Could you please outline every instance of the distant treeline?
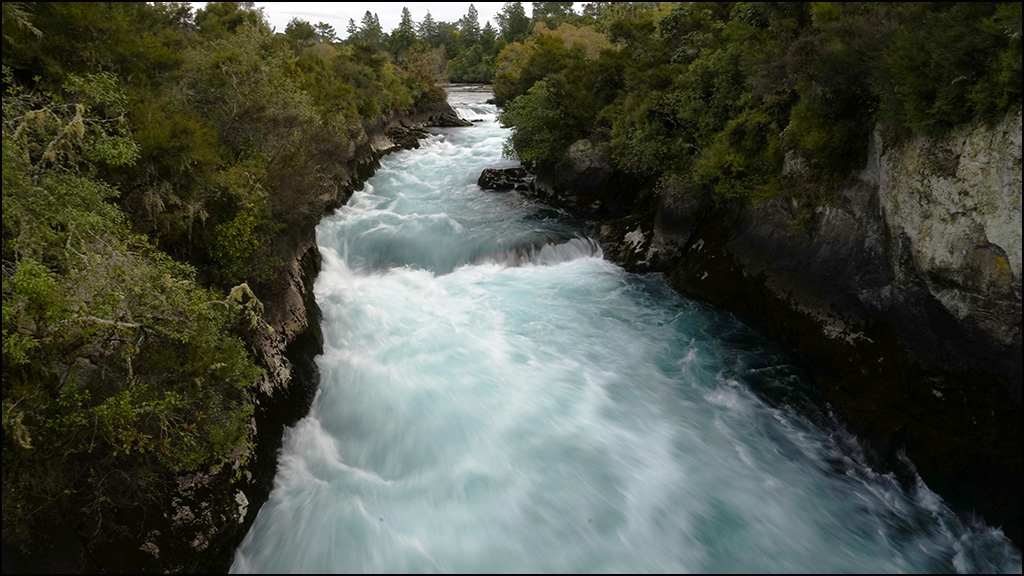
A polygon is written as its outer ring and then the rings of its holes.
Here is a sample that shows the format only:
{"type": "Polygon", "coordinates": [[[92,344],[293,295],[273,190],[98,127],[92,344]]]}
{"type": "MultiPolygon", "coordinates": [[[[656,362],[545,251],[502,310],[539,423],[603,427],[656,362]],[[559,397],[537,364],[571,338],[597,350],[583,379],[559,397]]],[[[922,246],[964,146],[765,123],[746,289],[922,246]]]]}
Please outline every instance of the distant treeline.
{"type": "MultiPolygon", "coordinates": [[[[438,77],[454,82],[489,83],[494,75],[496,56],[506,45],[524,40],[537,23],[557,23],[572,15],[572,2],[532,2],[532,16],[527,16],[522,2],[508,2],[496,16],[497,29],[488,21],[481,27],[477,10],[472,3],[463,17],[454,22],[436,21],[428,10],[421,22],[414,21],[408,8],[403,7],[401,19],[398,27],[387,34],[381,27],[378,15],[367,10],[359,23],[350,18],[343,44],[360,46],[367,50],[391,53],[392,60],[402,65],[431,70],[438,77]]],[[[286,27],[285,34],[301,42],[339,42],[337,31],[329,24],[322,22],[313,24],[295,17],[286,27]]]]}

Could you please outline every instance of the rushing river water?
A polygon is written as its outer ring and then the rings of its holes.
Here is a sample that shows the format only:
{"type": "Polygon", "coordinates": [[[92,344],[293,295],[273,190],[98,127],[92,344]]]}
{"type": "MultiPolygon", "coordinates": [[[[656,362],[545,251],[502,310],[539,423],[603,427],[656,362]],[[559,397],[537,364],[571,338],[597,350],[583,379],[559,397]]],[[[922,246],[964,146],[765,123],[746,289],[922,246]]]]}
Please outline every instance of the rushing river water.
{"type": "Polygon", "coordinates": [[[308,416],[287,432],[273,491],[236,555],[233,572],[1021,572],[1021,557],[998,530],[964,525],[921,483],[908,492],[891,476],[872,473],[858,456],[857,442],[836,425],[821,431],[792,409],[764,402],[749,384],[799,389],[800,372],[786,353],[727,314],[676,295],[657,278],[632,275],[603,259],[599,248],[573,220],[518,193],[484,192],[474,184],[483,168],[516,165],[500,155],[507,132],[498,125],[485,92],[453,90],[449,101],[475,126],[435,131],[418,149],[391,154],[363,189],[316,229],[324,266],[314,289],[324,317],[320,389],[308,416]]]}

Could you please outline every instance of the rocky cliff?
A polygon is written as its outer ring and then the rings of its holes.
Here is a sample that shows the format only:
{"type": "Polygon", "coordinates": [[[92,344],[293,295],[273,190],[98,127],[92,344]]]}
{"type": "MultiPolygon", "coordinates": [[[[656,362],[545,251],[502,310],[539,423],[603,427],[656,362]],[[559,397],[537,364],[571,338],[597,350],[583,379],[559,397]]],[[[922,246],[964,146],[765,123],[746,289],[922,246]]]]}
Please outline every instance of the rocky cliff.
{"type": "Polygon", "coordinates": [[[231,566],[236,549],[271,490],[284,428],[306,415],[319,383],[314,357],[322,351],[319,314],[312,290],[320,261],[313,230],[322,213],[347,201],[353,190],[372,174],[381,155],[399,148],[416,146],[428,126],[466,125],[445,101],[423,109],[395,111],[363,126],[362,134],[344,150],[325,150],[317,167],[282,167],[279,178],[306,178],[311,189],[300,207],[307,224],[288,231],[276,250],[283,263],[275,280],[239,292],[242,298],[259,298],[266,326],[255,332],[249,344],[264,374],[254,383],[255,413],[251,426],[253,453],[231,455],[233,464],[170,479],[157,497],[163,504],[158,510],[126,497],[124,501],[97,503],[97,519],[69,519],[57,509],[41,511],[28,534],[4,534],[4,570],[42,572],[225,572],[231,566]]]}
{"type": "MultiPolygon", "coordinates": [[[[256,292],[265,306],[265,319],[272,330],[263,331],[253,345],[265,373],[257,383],[257,406],[254,427],[256,454],[248,467],[250,479],[243,491],[236,494],[235,500],[246,502],[234,511],[238,535],[228,539],[227,554],[217,554],[215,568],[227,569],[233,559],[233,552],[271,490],[284,428],[293,424],[307,413],[319,382],[314,356],[321,354],[323,341],[319,325],[320,312],[313,295],[313,284],[320,267],[320,256],[316,245],[314,227],[310,226],[294,233],[288,246],[284,247],[285,267],[275,282],[257,288],[256,292]]],[[[335,159],[330,185],[322,187],[309,211],[317,216],[344,204],[359,185],[373,173],[381,156],[397,149],[416,147],[428,126],[467,126],[445,101],[433,107],[417,111],[396,111],[364,126],[365,137],[352,145],[344,157],[335,159]]]]}
{"type": "MultiPolygon", "coordinates": [[[[607,255],[634,271],[661,271],[680,292],[748,314],[813,361],[820,388],[855,430],[870,440],[882,468],[906,468],[905,452],[927,483],[959,511],[982,515],[990,525],[1002,526],[1019,547],[1021,540],[1021,114],[1018,110],[995,125],[971,124],[940,140],[919,137],[893,144],[875,134],[864,167],[837,192],[836,201],[810,212],[781,197],[756,205],[716,202],[639,189],[606,167],[601,149],[579,142],[569,151],[570,165],[538,172],[535,184],[540,197],[583,210],[593,218],[607,255]]],[[[785,168],[798,178],[801,163],[791,158],[785,168]]]]}
{"type": "MultiPolygon", "coordinates": [[[[248,482],[232,499],[236,505],[226,517],[230,529],[226,529],[220,547],[206,567],[226,571],[233,559],[234,550],[248,529],[271,490],[284,428],[293,424],[307,413],[319,383],[319,377],[314,357],[322,352],[323,339],[320,329],[320,311],[313,294],[313,284],[320,268],[320,256],[315,241],[314,221],[311,226],[293,232],[289,237],[291,241],[282,250],[286,265],[276,281],[255,290],[265,307],[264,317],[271,330],[264,331],[254,343],[257,357],[266,372],[256,384],[256,413],[253,428],[255,451],[248,467],[248,482]]],[[[419,146],[418,140],[426,135],[426,127],[468,126],[445,101],[431,107],[415,111],[399,110],[364,125],[364,137],[353,144],[342,158],[335,158],[327,184],[319,187],[312,206],[304,208],[318,219],[320,215],[345,203],[355,189],[375,171],[380,157],[394,150],[419,146]]]]}

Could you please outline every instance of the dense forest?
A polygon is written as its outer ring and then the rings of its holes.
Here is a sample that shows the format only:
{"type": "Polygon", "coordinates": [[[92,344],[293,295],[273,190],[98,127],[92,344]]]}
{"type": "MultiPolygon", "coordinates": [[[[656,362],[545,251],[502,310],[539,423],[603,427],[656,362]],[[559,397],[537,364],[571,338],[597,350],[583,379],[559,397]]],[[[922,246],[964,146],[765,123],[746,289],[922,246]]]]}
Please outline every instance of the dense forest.
{"type": "Polygon", "coordinates": [[[498,56],[494,85],[496,100],[504,107],[503,122],[515,131],[508,148],[528,165],[553,166],[568,162],[572,147],[596,150],[618,169],[647,186],[687,195],[758,201],[785,194],[808,208],[834,201],[831,192],[863,162],[869,136],[877,125],[897,139],[916,132],[936,136],[975,118],[997,119],[1021,102],[1021,4],[1015,3],[721,3],[591,3],[583,14],[568,13],[533,31],[525,41],[508,44],[498,56]]]}

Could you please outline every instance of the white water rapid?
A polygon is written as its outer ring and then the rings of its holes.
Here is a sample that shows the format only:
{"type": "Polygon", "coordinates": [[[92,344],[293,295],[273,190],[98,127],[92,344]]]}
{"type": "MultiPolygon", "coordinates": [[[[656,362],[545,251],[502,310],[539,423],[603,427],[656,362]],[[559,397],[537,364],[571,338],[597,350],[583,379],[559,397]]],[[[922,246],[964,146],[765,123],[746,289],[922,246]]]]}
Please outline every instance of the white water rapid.
{"type": "Polygon", "coordinates": [[[599,248],[570,217],[519,194],[481,191],[475,183],[482,169],[517,165],[500,155],[507,132],[498,125],[486,92],[455,88],[449,100],[474,126],[433,131],[420,148],[388,155],[366,186],[316,228],[324,265],[314,290],[323,313],[324,353],[318,360],[322,383],[309,415],[287,432],[272,494],[237,553],[234,572],[1021,572],[1021,557],[997,529],[965,525],[922,483],[905,491],[893,476],[873,474],[858,454],[857,443],[838,424],[823,431],[790,407],[766,403],[749,385],[799,386],[802,373],[785,351],[729,315],[678,296],[657,278],[632,275],[603,259],[599,248]]]}

